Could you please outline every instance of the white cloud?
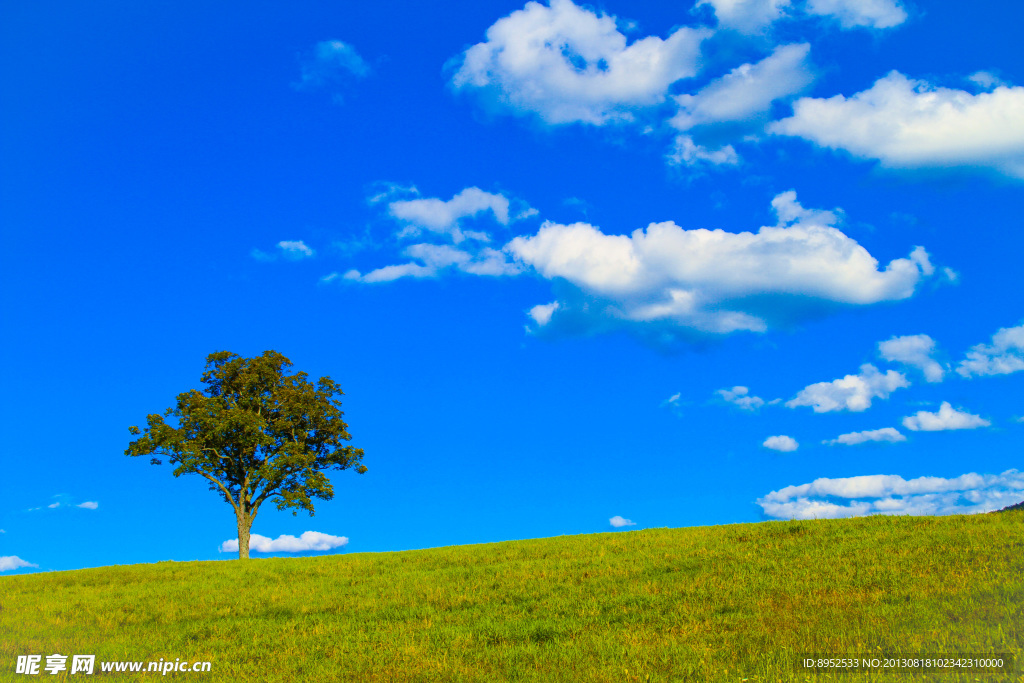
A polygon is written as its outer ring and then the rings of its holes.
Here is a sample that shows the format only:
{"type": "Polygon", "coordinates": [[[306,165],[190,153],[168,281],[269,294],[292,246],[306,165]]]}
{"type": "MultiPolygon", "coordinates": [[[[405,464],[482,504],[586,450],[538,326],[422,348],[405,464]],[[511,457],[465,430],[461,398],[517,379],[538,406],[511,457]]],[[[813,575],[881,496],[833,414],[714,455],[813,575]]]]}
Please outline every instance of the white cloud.
{"type": "Polygon", "coordinates": [[[559,307],[559,303],[557,301],[547,304],[536,305],[529,310],[528,314],[535,322],[539,326],[544,326],[550,321],[553,314],[559,307]]]}
{"type": "Polygon", "coordinates": [[[806,209],[797,200],[797,194],[793,189],[776,195],[771,202],[771,206],[780,224],[788,224],[796,222],[811,223],[825,225],[832,225],[841,221],[841,210],[834,211],[815,209],[806,209]]]}
{"type": "Polygon", "coordinates": [[[276,246],[282,250],[287,258],[295,260],[314,256],[315,252],[301,240],[296,241],[280,241],[276,246]]]}
{"type": "Polygon", "coordinates": [[[548,124],[586,123],[596,125],[633,120],[633,111],[662,103],[672,82],[696,75],[701,42],[711,31],[682,27],[664,39],[651,35],[628,44],[626,36],[618,30],[614,16],[596,14],[567,0],[551,0],[549,7],[533,1],[494,23],[486,32],[486,41],[466,49],[451,81],[454,89],[475,92],[491,103],[521,114],[535,114],[548,124]]]}
{"type": "Polygon", "coordinates": [[[453,268],[473,275],[490,276],[516,275],[520,272],[519,266],[509,260],[503,252],[490,248],[479,249],[472,253],[447,245],[421,243],[408,246],[403,253],[407,256],[418,260],[422,263],[413,262],[385,266],[364,274],[356,270],[350,270],[344,275],[344,279],[372,283],[390,282],[404,277],[421,278],[436,278],[444,269],[453,268]]]}
{"type": "Polygon", "coordinates": [[[849,97],[838,95],[828,99],[803,98],[794,103],[794,116],[771,124],[769,131],[779,134],[802,137],[824,147],[846,150],[855,156],[880,160],[884,166],[900,168],[938,167],[988,167],[1018,178],[1024,178],[1024,87],[999,86],[992,91],[973,94],[960,90],[936,87],[924,81],[911,80],[896,70],[879,80],[869,89],[849,97]]]}
{"type": "Polygon", "coordinates": [[[60,507],[61,503],[60,502],[56,502],[51,504],[47,505],[48,508],[53,509],[60,507]]]}
{"type": "Polygon", "coordinates": [[[766,515],[778,518],[802,519],[847,517],[871,514],[902,514],[925,515],[968,514],[996,510],[1019,501],[1024,494],[1024,474],[1012,469],[997,475],[966,474],[952,479],[929,477],[906,480],[897,475],[873,475],[834,479],[820,478],[809,484],[788,487],[772,492],[757,500],[766,515]]]}
{"type": "Polygon", "coordinates": [[[949,402],[943,402],[938,412],[919,411],[915,415],[906,417],[902,421],[905,428],[914,431],[938,431],[968,429],[990,426],[990,422],[976,415],[954,409],[949,402]]]}
{"type": "Polygon", "coordinates": [[[727,145],[714,149],[696,144],[691,136],[682,134],[675,137],[672,150],[665,156],[669,163],[675,165],[693,167],[704,165],[719,166],[737,165],[741,160],[732,145],[727,145]]]}
{"type": "Polygon", "coordinates": [[[39,567],[35,564],[29,563],[16,556],[0,556],[0,571],[9,571],[25,567],[39,567]]]}
{"type": "Polygon", "coordinates": [[[782,452],[791,452],[797,450],[799,446],[798,442],[791,437],[784,435],[778,435],[767,438],[762,445],[767,448],[782,452]]]}
{"type": "Polygon", "coordinates": [[[980,344],[974,346],[966,353],[966,358],[959,363],[956,372],[965,377],[1008,374],[1024,370],[1024,324],[1016,327],[1000,329],[994,334],[990,345],[980,344]]]}
{"type": "Polygon", "coordinates": [[[84,509],[94,510],[98,508],[98,502],[94,501],[87,501],[75,506],[84,509]]]}
{"type": "MultiPolygon", "coordinates": [[[[295,261],[311,257],[315,255],[315,251],[309,247],[301,240],[293,241],[284,240],[279,242],[276,246],[280,251],[280,255],[289,260],[295,261]]],[[[272,262],[277,260],[279,255],[275,253],[268,253],[264,252],[259,249],[253,248],[249,255],[257,261],[266,262],[272,262]]]]}
{"type": "Polygon", "coordinates": [[[720,26],[733,29],[745,33],[758,33],[777,20],[783,17],[786,11],[790,6],[790,0],[699,0],[696,6],[709,5],[713,8],[720,26]]]}
{"type": "Polygon", "coordinates": [[[377,181],[370,184],[370,190],[371,194],[367,197],[367,204],[374,205],[388,200],[392,200],[396,197],[416,197],[420,195],[418,188],[414,185],[407,185],[386,181],[377,181]]]}
{"type": "Polygon", "coordinates": [[[721,389],[714,392],[724,400],[737,406],[742,409],[754,411],[764,405],[765,401],[759,397],[755,396],[749,394],[749,389],[744,386],[736,386],[731,389],[721,389]]]}
{"type": "Polygon", "coordinates": [[[292,84],[299,89],[309,89],[321,87],[338,80],[340,76],[346,73],[361,77],[367,76],[370,70],[367,64],[351,45],[339,40],[330,40],[317,43],[310,54],[303,59],[301,67],[301,74],[299,82],[292,84]]]}
{"type": "Polygon", "coordinates": [[[701,125],[749,120],[752,116],[768,112],[773,101],[795,95],[815,79],[807,59],[810,47],[807,43],[778,46],[770,56],[755,64],[744,64],[734,69],[724,76],[714,81],[694,95],[681,95],[674,98],[680,110],[668,123],[683,132],[701,125]]]}
{"type": "Polygon", "coordinates": [[[986,71],[978,71],[967,77],[969,81],[987,90],[996,86],[1009,85],[993,73],[986,71]]]}
{"type": "Polygon", "coordinates": [[[894,27],[904,22],[907,18],[907,13],[899,3],[892,0],[809,0],[806,7],[807,14],[835,17],[842,27],[847,29],[860,27],[881,29],[894,27]]]}
{"type": "Polygon", "coordinates": [[[807,386],[785,405],[791,408],[809,405],[817,413],[847,410],[854,412],[862,412],[870,407],[874,398],[886,398],[897,389],[911,385],[901,373],[891,370],[882,375],[873,364],[863,364],[858,375],[848,375],[830,382],[820,382],[807,386]]]}
{"type": "Polygon", "coordinates": [[[610,235],[587,223],[561,224],[545,222],[536,235],[515,237],[504,250],[555,284],[561,294],[544,329],[563,319],[575,330],[599,330],[617,326],[637,330],[657,328],[655,334],[672,336],[682,332],[722,335],[741,330],[762,332],[771,325],[784,324],[811,314],[807,307],[814,307],[817,315],[824,303],[861,305],[910,298],[921,278],[934,272],[926,252],[918,246],[908,258],[896,259],[880,270],[878,261],[864,248],[831,224],[838,219],[832,212],[805,211],[795,200],[795,192],[780,194],[773,203],[780,218],[780,224],[753,232],[730,233],[723,230],[684,229],[672,222],[654,223],[629,235],[610,235]]]}
{"type": "Polygon", "coordinates": [[[626,526],[632,526],[636,524],[630,520],[617,515],[609,519],[610,525],[616,528],[620,528],[626,526]]]}
{"type": "MultiPolygon", "coordinates": [[[[330,535],[314,531],[306,531],[297,538],[291,535],[282,535],[275,539],[256,534],[250,535],[250,551],[272,553],[287,552],[324,551],[346,546],[350,540],[346,537],[330,535]]],[[[219,549],[220,552],[237,552],[239,548],[238,538],[223,542],[219,549]]]]}
{"type": "Polygon", "coordinates": [[[840,435],[836,439],[823,441],[824,444],[833,445],[837,444],[848,445],[856,445],[868,442],[888,442],[893,443],[906,441],[906,437],[895,428],[888,427],[879,429],[848,433],[840,435]]]}
{"type": "Polygon", "coordinates": [[[417,235],[424,229],[432,232],[450,236],[454,242],[458,243],[468,238],[487,242],[489,238],[485,233],[461,230],[459,223],[462,219],[474,216],[483,212],[490,211],[496,221],[505,226],[510,221],[509,210],[510,202],[504,195],[486,192],[476,187],[468,187],[446,201],[436,198],[424,198],[394,201],[388,204],[388,211],[391,216],[406,223],[408,227],[400,235],[417,235]]]}
{"type": "Polygon", "coordinates": [[[947,369],[933,358],[936,343],[930,336],[923,334],[894,337],[878,344],[880,356],[889,362],[897,362],[921,370],[929,383],[941,382],[947,369]]]}

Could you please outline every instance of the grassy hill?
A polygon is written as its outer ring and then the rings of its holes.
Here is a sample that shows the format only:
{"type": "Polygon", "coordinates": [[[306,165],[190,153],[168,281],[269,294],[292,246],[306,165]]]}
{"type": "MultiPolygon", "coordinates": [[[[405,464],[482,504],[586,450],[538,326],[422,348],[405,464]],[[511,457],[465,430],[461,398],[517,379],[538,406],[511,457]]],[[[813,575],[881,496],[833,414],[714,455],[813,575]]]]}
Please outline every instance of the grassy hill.
{"type": "MultiPolygon", "coordinates": [[[[634,531],[389,553],[223,562],[172,562],[0,577],[0,679],[34,680],[13,674],[18,654],[94,654],[99,678],[152,681],[154,674],[98,673],[103,660],[211,661],[211,673],[169,673],[170,678],[212,681],[500,681],[727,681],[880,680],[864,674],[812,674],[794,669],[795,654],[977,654],[1001,652],[1024,657],[1024,511],[952,517],[881,517],[634,531]]],[[[1010,674],[941,673],[929,680],[1024,680],[1024,661],[1010,674]]],[[[80,680],[79,675],[43,675],[48,680],[80,680]]],[[[906,673],[882,680],[912,680],[906,673]]]]}

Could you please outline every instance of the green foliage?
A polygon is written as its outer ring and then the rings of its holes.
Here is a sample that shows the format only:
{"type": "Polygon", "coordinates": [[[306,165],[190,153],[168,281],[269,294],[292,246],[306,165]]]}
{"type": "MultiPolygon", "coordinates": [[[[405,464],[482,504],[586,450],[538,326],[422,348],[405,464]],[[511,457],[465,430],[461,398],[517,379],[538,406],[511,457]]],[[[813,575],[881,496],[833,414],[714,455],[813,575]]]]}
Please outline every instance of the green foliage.
{"type": "Polygon", "coordinates": [[[207,479],[211,488],[235,509],[247,546],[248,530],[261,505],[269,499],[280,509],[302,510],[314,514],[313,499],[331,500],[334,490],[324,471],[352,469],[361,474],[368,470],[362,463],[363,451],[344,444],[351,439],[341,408],[342,388],[327,376],[313,384],[306,373],[285,374],[293,363],[275,350],[249,360],[223,350],[209,355],[201,379],[206,389],[179,393],[175,406],[162,414],[149,414],[145,431],[130,426],[130,434],[141,437],[131,442],[125,454],[131,456],[151,455],[151,463],[159,465],[165,459],[174,466],[173,475],[197,474],[207,479]],[[174,418],[177,426],[168,423],[166,418],[174,418]]]}
{"type": "MultiPolygon", "coordinates": [[[[12,667],[16,654],[93,653],[100,659],[212,661],[211,681],[566,681],[799,681],[1024,680],[1024,511],[999,514],[946,517],[882,517],[635,531],[400,552],[260,560],[247,563],[177,562],[0,577],[0,660],[12,667]],[[797,653],[810,654],[1014,654],[1015,673],[1002,675],[947,671],[937,676],[801,673],[793,667],[797,653]]],[[[196,680],[200,674],[173,674],[169,677],[196,680]]]]}

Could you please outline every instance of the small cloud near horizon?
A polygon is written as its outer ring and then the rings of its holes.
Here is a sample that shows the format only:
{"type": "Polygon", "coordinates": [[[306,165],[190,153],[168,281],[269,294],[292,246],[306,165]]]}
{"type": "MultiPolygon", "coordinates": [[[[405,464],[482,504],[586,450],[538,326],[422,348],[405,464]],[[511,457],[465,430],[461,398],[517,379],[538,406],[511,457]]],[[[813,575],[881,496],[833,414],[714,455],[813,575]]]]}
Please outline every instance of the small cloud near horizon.
{"type": "Polygon", "coordinates": [[[609,523],[612,527],[619,528],[627,526],[633,526],[636,524],[632,520],[621,517],[623,516],[616,515],[609,519],[609,523]]]}
{"type": "MultiPolygon", "coordinates": [[[[350,540],[345,536],[334,536],[314,531],[306,531],[299,537],[284,534],[275,539],[256,534],[250,534],[250,551],[267,553],[288,552],[324,551],[346,546],[350,540]]],[[[218,552],[237,552],[239,548],[238,538],[222,542],[218,552]]]]}
{"type": "Polygon", "coordinates": [[[0,556],[0,571],[11,571],[19,568],[30,567],[38,568],[37,564],[30,563],[17,556],[0,556]]]}

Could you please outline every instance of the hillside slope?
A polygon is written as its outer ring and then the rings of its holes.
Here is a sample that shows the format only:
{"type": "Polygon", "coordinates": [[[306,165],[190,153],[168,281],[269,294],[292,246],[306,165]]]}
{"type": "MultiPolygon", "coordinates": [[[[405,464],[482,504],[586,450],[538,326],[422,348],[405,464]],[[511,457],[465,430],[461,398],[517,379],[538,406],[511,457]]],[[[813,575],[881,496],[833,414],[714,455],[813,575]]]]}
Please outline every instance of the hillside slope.
{"type": "MultiPolygon", "coordinates": [[[[881,517],[634,531],[389,553],[240,561],[165,563],[0,577],[0,679],[13,671],[17,655],[96,654],[97,663],[107,660],[211,661],[211,673],[169,674],[190,680],[295,681],[464,681],[487,680],[560,681],[741,681],[840,680],[832,675],[811,676],[794,668],[795,653],[922,654],[1024,654],[1024,511],[1001,514],[948,517],[881,517]]],[[[943,673],[941,681],[975,680],[969,673],[943,673]]],[[[1024,680],[1018,673],[990,675],[981,680],[1024,680]]],[[[97,675],[133,681],[132,673],[97,675]]],[[[48,680],[79,680],[65,672],[48,680]]]]}

